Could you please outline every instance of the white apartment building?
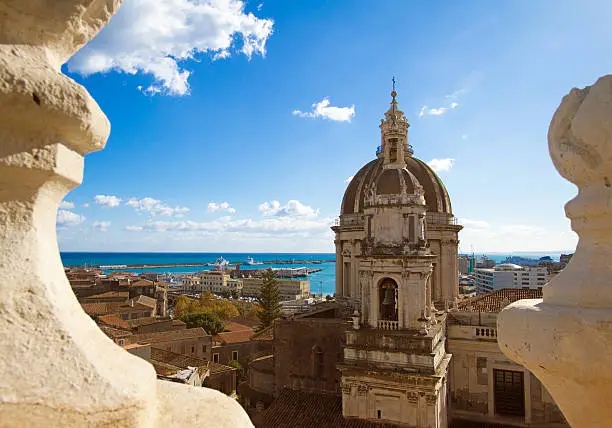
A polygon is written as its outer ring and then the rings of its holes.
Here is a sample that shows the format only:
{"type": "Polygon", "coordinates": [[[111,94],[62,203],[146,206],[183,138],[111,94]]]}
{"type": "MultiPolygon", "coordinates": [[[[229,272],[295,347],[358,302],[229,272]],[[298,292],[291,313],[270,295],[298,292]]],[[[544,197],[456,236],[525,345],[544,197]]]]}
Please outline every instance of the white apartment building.
{"type": "Polygon", "coordinates": [[[504,288],[540,288],[548,282],[548,273],[546,267],[534,266],[521,266],[514,264],[504,263],[495,266],[494,268],[476,268],[474,272],[476,284],[477,293],[481,294],[504,288]]]}
{"type": "MultiPolygon", "coordinates": [[[[310,291],[310,280],[277,279],[281,298],[284,301],[301,299],[309,297],[310,291]]],[[[242,295],[252,297],[257,297],[263,284],[263,278],[244,278],[242,281],[242,295]]]]}

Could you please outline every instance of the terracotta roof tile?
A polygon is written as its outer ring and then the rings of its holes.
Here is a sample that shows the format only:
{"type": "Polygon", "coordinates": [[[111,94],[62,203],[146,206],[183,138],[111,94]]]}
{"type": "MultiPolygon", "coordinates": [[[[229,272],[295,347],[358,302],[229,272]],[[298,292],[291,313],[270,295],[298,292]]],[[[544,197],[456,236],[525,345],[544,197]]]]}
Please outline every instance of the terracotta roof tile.
{"type": "Polygon", "coordinates": [[[111,314],[112,315],[107,315],[99,316],[98,319],[99,322],[111,327],[129,330],[130,328],[128,321],[124,320],[119,317],[115,315],[111,314]]]}
{"type": "Polygon", "coordinates": [[[126,301],[129,297],[129,292],[113,291],[108,291],[103,293],[84,297],[80,300],[91,300],[107,298],[122,298],[126,301]]]}
{"type": "Polygon", "coordinates": [[[263,423],[257,427],[266,428],[320,428],[324,427],[345,428],[394,428],[400,425],[346,418],[342,417],[342,398],[333,394],[317,393],[311,393],[285,388],[280,392],[279,396],[265,412],[263,416],[263,423]]]}
{"type": "Polygon", "coordinates": [[[253,328],[245,325],[229,321],[231,322],[226,322],[225,325],[224,331],[228,332],[243,331],[247,330],[249,331],[253,331],[253,328]]]}
{"type": "Polygon", "coordinates": [[[188,367],[203,367],[208,368],[209,362],[204,359],[188,356],[161,349],[155,347],[151,347],[151,354],[150,358],[152,362],[154,361],[166,365],[170,365],[181,369],[185,369],[188,367]]]}
{"type": "Polygon", "coordinates": [[[165,342],[169,342],[179,340],[202,338],[207,336],[207,334],[201,327],[195,327],[197,328],[184,329],[150,333],[136,334],[134,335],[133,340],[137,342],[148,342],[152,343],[165,342]]]}
{"type": "Polygon", "coordinates": [[[108,337],[112,339],[123,338],[130,336],[133,336],[131,332],[115,328],[105,325],[99,325],[99,327],[108,337]]]}
{"type": "Polygon", "coordinates": [[[250,341],[255,332],[251,329],[247,330],[235,331],[225,332],[221,333],[214,336],[213,341],[220,342],[225,344],[246,342],[250,341]]]}
{"type": "Polygon", "coordinates": [[[116,302],[103,302],[99,303],[83,303],[82,306],[83,309],[88,315],[93,316],[105,315],[115,313],[120,303],[116,302]]]}
{"type": "Polygon", "coordinates": [[[534,289],[519,289],[505,288],[498,290],[463,301],[458,306],[459,311],[468,312],[482,312],[499,313],[506,306],[516,301],[523,299],[538,299],[543,297],[542,288],[534,289]]]}

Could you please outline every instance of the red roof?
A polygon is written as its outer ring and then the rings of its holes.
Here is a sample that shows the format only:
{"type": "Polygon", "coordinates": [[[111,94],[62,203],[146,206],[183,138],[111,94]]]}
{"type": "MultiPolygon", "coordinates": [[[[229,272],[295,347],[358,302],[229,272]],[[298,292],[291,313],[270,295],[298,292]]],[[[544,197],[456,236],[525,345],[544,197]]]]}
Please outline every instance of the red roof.
{"type": "Polygon", "coordinates": [[[543,295],[541,288],[519,289],[505,288],[472,298],[461,302],[458,306],[459,311],[468,312],[482,312],[499,313],[506,306],[516,301],[524,299],[541,299],[543,295]]]}
{"type": "Polygon", "coordinates": [[[394,428],[400,425],[342,417],[342,396],[324,393],[312,393],[284,388],[276,399],[263,415],[263,423],[257,426],[268,428],[321,428],[325,427],[344,428],[394,428]]]}
{"type": "Polygon", "coordinates": [[[98,318],[99,322],[112,327],[120,328],[129,330],[130,327],[128,322],[115,315],[103,315],[98,318]]]}
{"type": "Polygon", "coordinates": [[[239,343],[246,342],[250,341],[254,334],[253,330],[240,330],[242,331],[224,332],[214,336],[213,339],[214,341],[223,343],[224,344],[239,343]]]}

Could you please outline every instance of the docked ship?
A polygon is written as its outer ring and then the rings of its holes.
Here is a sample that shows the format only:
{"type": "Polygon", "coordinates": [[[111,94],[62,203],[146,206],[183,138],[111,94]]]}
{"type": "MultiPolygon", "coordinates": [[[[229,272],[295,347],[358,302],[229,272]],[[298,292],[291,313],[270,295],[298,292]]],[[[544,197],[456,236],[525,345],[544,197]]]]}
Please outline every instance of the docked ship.
{"type": "Polygon", "coordinates": [[[259,265],[264,264],[261,262],[257,262],[251,257],[247,257],[244,262],[245,265],[259,265]]]}
{"type": "Polygon", "coordinates": [[[227,268],[229,264],[230,263],[221,256],[219,257],[218,257],[214,263],[209,263],[208,266],[213,266],[215,270],[223,270],[227,268]]]}

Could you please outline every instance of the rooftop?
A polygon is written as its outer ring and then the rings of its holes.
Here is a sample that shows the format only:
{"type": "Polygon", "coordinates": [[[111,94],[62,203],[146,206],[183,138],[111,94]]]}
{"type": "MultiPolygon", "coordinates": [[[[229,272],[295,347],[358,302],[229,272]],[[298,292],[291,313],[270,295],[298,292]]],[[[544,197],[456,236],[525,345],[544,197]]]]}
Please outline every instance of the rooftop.
{"type": "Polygon", "coordinates": [[[541,288],[533,289],[519,289],[505,288],[486,294],[477,296],[473,298],[462,301],[458,306],[459,311],[468,312],[482,312],[499,313],[506,306],[516,301],[524,299],[541,299],[543,295],[541,288]]]}
{"type": "Polygon", "coordinates": [[[346,428],[395,428],[399,425],[364,420],[343,418],[342,413],[342,398],[333,394],[317,393],[311,393],[284,388],[276,399],[263,415],[263,423],[257,427],[266,428],[292,428],[296,427],[305,428],[319,428],[323,427],[346,428]]]}
{"type": "Polygon", "coordinates": [[[134,341],[139,342],[148,342],[152,343],[165,342],[170,342],[179,340],[203,338],[209,335],[200,327],[168,331],[148,333],[138,334],[134,334],[134,341]]]}

